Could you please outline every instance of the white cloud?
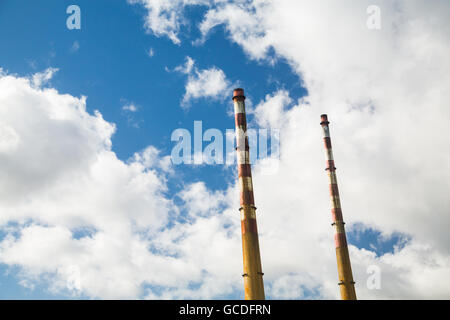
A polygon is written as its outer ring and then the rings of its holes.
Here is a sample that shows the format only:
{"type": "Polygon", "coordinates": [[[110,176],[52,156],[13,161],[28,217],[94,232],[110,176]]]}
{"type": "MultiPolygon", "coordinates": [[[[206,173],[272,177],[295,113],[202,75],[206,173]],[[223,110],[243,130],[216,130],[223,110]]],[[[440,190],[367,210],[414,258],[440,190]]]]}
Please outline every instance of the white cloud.
{"type": "Polygon", "coordinates": [[[289,97],[289,93],[285,90],[281,90],[271,95],[266,95],[265,101],[264,101],[257,105],[254,111],[255,116],[256,120],[261,127],[268,127],[280,129],[284,123],[285,107],[292,103],[292,99],[289,97]]]}
{"type": "Polygon", "coordinates": [[[55,68],[49,68],[44,71],[39,73],[35,73],[32,78],[32,82],[34,86],[39,87],[47,83],[59,69],[55,68]]]}
{"type": "Polygon", "coordinates": [[[128,102],[124,99],[121,99],[124,104],[122,107],[123,112],[124,110],[124,115],[127,119],[127,123],[131,126],[138,129],[140,128],[140,124],[145,120],[141,119],[136,119],[136,115],[135,115],[141,108],[141,107],[132,102],[128,102]]]}
{"type": "MultiPolygon", "coordinates": [[[[365,27],[367,2],[254,1],[225,4],[213,8],[202,29],[206,36],[211,27],[223,21],[232,38],[254,59],[265,59],[269,48],[289,62],[303,80],[308,96],[293,104],[283,91],[273,92],[255,109],[257,125],[282,121],[280,170],[274,175],[264,175],[258,163],[253,171],[263,267],[268,296],[272,298],[304,298],[310,291],[317,298],[338,298],[335,256],[332,235],[319,115],[324,112],[329,114],[344,214],[348,230],[357,222],[378,229],[387,237],[394,231],[410,235],[412,240],[403,247],[381,256],[372,251],[350,246],[358,298],[449,298],[450,288],[445,281],[450,275],[448,224],[450,170],[449,137],[446,133],[450,120],[448,108],[450,78],[448,1],[436,1],[431,5],[422,1],[379,1],[383,20],[381,31],[370,31],[365,27]],[[367,266],[380,266],[382,290],[367,290],[367,266]],[[253,20],[238,27],[230,14],[233,5],[253,20]]],[[[54,90],[33,87],[30,80],[1,74],[0,79],[0,116],[3,136],[4,146],[0,151],[1,223],[20,222],[0,244],[0,261],[9,265],[20,265],[27,285],[46,274],[53,274],[51,281],[55,290],[63,290],[75,264],[80,270],[80,289],[90,297],[136,297],[143,294],[149,298],[217,298],[243,288],[239,272],[242,268],[237,189],[233,186],[222,194],[209,191],[202,183],[187,186],[179,195],[185,205],[179,208],[163,196],[166,177],[157,151],[151,148],[126,163],[119,160],[111,150],[111,137],[115,128],[98,114],[90,115],[85,110],[85,99],[60,94],[54,90]],[[142,288],[143,284],[163,287],[160,292],[142,288]],[[80,237],[73,236],[81,227],[91,231],[80,237]],[[191,213],[186,222],[180,211],[191,213]],[[166,226],[169,217],[173,218],[171,227],[166,226]]],[[[176,24],[160,28],[160,35],[176,36],[180,26],[176,24]]],[[[176,9],[166,16],[181,19],[176,9]]],[[[188,74],[200,78],[193,66],[188,74]]],[[[151,1],[146,6],[156,6],[159,2],[151,1]]]]}
{"type": "Polygon", "coordinates": [[[321,113],[329,114],[345,217],[349,230],[356,221],[380,231],[386,237],[397,231],[413,238],[403,249],[378,257],[373,252],[351,246],[351,254],[359,298],[446,298],[450,293],[450,287],[441,280],[449,277],[450,237],[445,227],[450,223],[448,194],[450,179],[450,154],[444,146],[449,145],[450,136],[446,134],[450,119],[448,106],[450,81],[449,2],[441,0],[430,3],[421,0],[376,1],[381,10],[382,25],[379,31],[369,30],[366,25],[368,17],[366,10],[373,2],[334,1],[244,0],[212,3],[199,27],[204,41],[215,26],[223,25],[231,40],[240,45],[250,58],[271,63],[278,58],[286,59],[298,76],[309,94],[289,109],[285,108],[289,100],[286,93],[274,92],[255,109],[256,124],[263,125],[283,124],[281,135],[281,160],[278,175],[263,176],[257,164],[254,171],[255,196],[259,212],[263,266],[270,293],[282,297],[303,297],[302,287],[312,283],[319,284],[319,297],[337,297],[336,270],[331,230],[324,227],[330,223],[326,176],[324,172],[322,139],[318,120],[321,113]],[[367,277],[366,270],[371,264],[380,265],[382,272],[382,290],[368,290],[365,285],[367,277]],[[287,288],[289,281],[282,281],[289,274],[300,284],[287,288]]]}
{"type": "Polygon", "coordinates": [[[260,59],[265,57],[268,48],[271,44],[271,38],[266,36],[266,32],[264,22],[262,16],[253,12],[260,10],[268,5],[270,1],[227,1],[216,7],[212,7],[205,15],[204,19],[199,27],[203,37],[203,42],[211,29],[219,25],[223,24],[233,40],[244,48],[246,52],[250,54],[253,58],[260,59]]]}
{"type": "Polygon", "coordinates": [[[186,61],[184,65],[181,65],[174,68],[174,71],[180,72],[186,74],[191,74],[193,70],[195,62],[191,57],[187,56],[186,59],[186,61]]]}
{"type": "Polygon", "coordinates": [[[132,159],[132,161],[142,164],[146,168],[150,169],[152,168],[156,168],[160,169],[165,172],[170,172],[172,168],[170,167],[172,166],[170,156],[161,156],[159,150],[152,146],[146,148],[141,152],[135,153],[132,159]]]}
{"type": "Polygon", "coordinates": [[[201,216],[210,215],[212,211],[218,210],[222,206],[227,205],[225,195],[221,191],[211,192],[209,191],[204,183],[205,182],[198,182],[187,186],[179,195],[179,196],[183,201],[188,209],[188,214],[195,216],[201,216]]]}
{"type": "Polygon", "coordinates": [[[165,196],[167,179],[172,177],[170,158],[151,146],[137,153],[126,162],[120,161],[111,149],[111,139],[116,127],[103,119],[100,113],[89,114],[86,110],[86,99],[59,93],[54,89],[33,86],[31,79],[0,73],[0,129],[2,140],[0,154],[0,164],[3,169],[0,173],[0,227],[5,236],[0,240],[0,263],[20,268],[17,275],[19,284],[32,289],[37,283],[46,286],[51,293],[96,298],[206,298],[223,297],[234,292],[241,283],[239,220],[236,210],[221,210],[222,203],[237,203],[218,193],[212,193],[200,184],[186,187],[179,197],[183,203],[179,206],[165,196]],[[212,201],[206,207],[203,201],[212,201]]]}
{"type": "Polygon", "coordinates": [[[159,269],[172,275],[188,273],[191,268],[164,255],[148,252],[149,240],[167,223],[171,201],[162,195],[166,191],[164,173],[168,169],[166,158],[157,158],[159,153],[144,151],[137,155],[127,163],[121,162],[111,150],[111,137],[115,130],[114,126],[104,120],[98,111],[93,115],[86,112],[86,99],[58,93],[55,89],[38,88],[31,85],[32,80],[3,74],[0,78],[0,109],[2,137],[15,137],[14,147],[2,143],[0,154],[1,174],[0,193],[1,223],[8,235],[0,244],[0,261],[8,265],[19,265],[22,269],[20,276],[28,283],[52,274],[48,279],[50,287],[57,291],[65,290],[71,268],[75,265],[80,271],[82,293],[91,297],[112,298],[134,298],[140,295],[142,283],[169,285],[174,279],[159,275],[155,278],[151,274],[159,269]],[[177,270],[173,272],[168,269],[168,263],[177,270]]]}
{"type": "Polygon", "coordinates": [[[72,53],[76,52],[80,49],[80,45],[78,41],[74,41],[70,49],[71,54],[72,53]]]}
{"type": "Polygon", "coordinates": [[[137,106],[132,103],[131,103],[124,105],[122,108],[122,110],[132,112],[137,112],[138,108],[137,106]]]}
{"type": "Polygon", "coordinates": [[[7,125],[3,124],[0,123],[0,153],[9,153],[14,151],[17,147],[20,142],[20,138],[15,130],[11,127],[7,125]]]}
{"type": "Polygon", "coordinates": [[[195,62],[192,58],[188,56],[185,64],[175,67],[174,71],[189,75],[185,87],[185,93],[182,100],[182,105],[185,107],[189,106],[191,101],[201,98],[206,98],[219,99],[224,98],[230,89],[230,83],[227,79],[225,74],[222,70],[215,67],[200,70],[195,67],[195,62]]]}
{"type": "Polygon", "coordinates": [[[224,72],[220,69],[213,67],[213,68],[196,71],[195,74],[188,77],[188,81],[185,87],[186,92],[183,98],[183,102],[187,103],[193,99],[203,98],[220,98],[224,97],[229,89],[229,85],[224,72]]]}
{"type": "Polygon", "coordinates": [[[450,123],[449,112],[447,108],[450,64],[446,57],[450,54],[448,19],[449,2],[437,1],[431,7],[422,1],[378,1],[382,14],[382,30],[377,32],[366,28],[368,2],[353,2],[247,1],[245,5],[231,2],[208,12],[200,28],[205,35],[217,24],[224,23],[232,40],[241,45],[252,59],[270,58],[267,50],[272,47],[277,56],[287,59],[301,79],[309,94],[290,110],[284,110],[286,94],[275,93],[256,109],[256,120],[261,125],[283,122],[280,170],[277,175],[264,177],[256,173],[254,179],[257,205],[268,213],[261,215],[263,262],[269,268],[276,248],[286,248],[286,254],[277,259],[292,268],[284,267],[286,272],[306,272],[324,285],[321,293],[326,296],[336,292],[335,275],[332,249],[331,230],[322,229],[329,219],[325,214],[329,211],[326,178],[323,172],[323,152],[318,118],[321,113],[329,113],[345,217],[351,229],[352,222],[361,222],[388,235],[395,231],[411,235],[414,240],[403,249],[379,259],[353,246],[352,255],[360,298],[445,297],[450,293],[450,287],[444,284],[435,290],[427,290],[426,282],[438,285],[440,277],[449,277],[449,236],[445,226],[450,223],[448,198],[450,163],[450,153],[440,147],[450,143],[446,130],[450,123]],[[365,268],[371,264],[380,264],[384,277],[383,291],[370,291],[365,288],[365,268]],[[292,248],[291,243],[305,243],[300,256],[288,256],[292,248]],[[251,16],[246,23],[234,18],[240,12],[251,16]],[[315,270],[326,264],[328,270],[320,277],[315,270]],[[290,240],[276,239],[276,230],[290,240]],[[291,226],[306,234],[295,236],[291,226]],[[317,246],[322,246],[321,257],[316,256],[317,246]],[[273,185],[284,186],[274,190],[273,185]]]}
{"type": "Polygon", "coordinates": [[[133,4],[141,4],[147,9],[147,15],[145,18],[145,26],[148,31],[159,37],[162,36],[167,36],[176,44],[181,43],[178,36],[181,26],[187,23],[186,19],[183,16],[185,5],[207,5],[212,1],[208,0],[173,0],[169,1],[161,0],[128,0],[128,3],[133,4]]]}

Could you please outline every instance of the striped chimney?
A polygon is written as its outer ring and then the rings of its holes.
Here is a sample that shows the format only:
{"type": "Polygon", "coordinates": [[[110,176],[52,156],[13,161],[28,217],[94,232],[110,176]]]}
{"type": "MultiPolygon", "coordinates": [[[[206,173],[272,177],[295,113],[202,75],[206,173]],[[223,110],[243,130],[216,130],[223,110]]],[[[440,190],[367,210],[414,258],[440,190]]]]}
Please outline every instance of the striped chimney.
{"type": "Polygon", "coordinates": [[[256,209],[254,201],[249,151],[249,146],[247,134],[247,126],[245,108],[245,98],[243,89],[239,88],[234,90],[233,97],[235,114],[237,154],[238,173],[240,190],[240,210],[243,253],[243,267],[244,271],[243,275],[246,300],[264,300],[265,296],[263,282],[263,275],[261,262],[256,217],[256,209]]]}
{"type": "Polygon", "coordinates": [[[329,180],[330,195],[331,199],[332,225],[335,231],[334,235],[337,261],[340,292],[342,300],[356,300],[356,295],[353,278],[345,231],[345,230],[340,201],[336,174],[329,130],[329,123],[326,113],[321,116],[321,125],[323,129],[324,141],[326,152],[327,164],[326,171],[328,172],[329,180]]]}

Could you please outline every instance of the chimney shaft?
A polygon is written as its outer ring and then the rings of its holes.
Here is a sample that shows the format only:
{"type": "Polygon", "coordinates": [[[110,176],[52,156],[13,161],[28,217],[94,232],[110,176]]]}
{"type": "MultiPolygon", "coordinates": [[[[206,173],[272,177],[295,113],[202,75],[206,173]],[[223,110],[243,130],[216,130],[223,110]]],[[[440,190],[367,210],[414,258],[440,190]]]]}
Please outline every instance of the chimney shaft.
{"type": "Polygon", "coordinates": [[[327,164],[326,171],[328,172],[331,201],[332,225],[335,231],[334,235],[337,261],[340,292],[342,300],[356,300],[356,295],[353,278],[345,231],[345,230],[340,201],[336,173],[336,169],[334,165],[334,161],[329,130],[329,122],[326,114],[321,116],[321,125],[323,129],[325,149],[326,151],[327,164]]]}
{"type": "Polygon", "coordinates": [[[243,275],[246,300],[264,300],[265,298],[258,236],[256,217],[256,208],[254,203],[253,188],[249,152],[249,146],[247,134],[247,126],[245,110],[245,102],[244,89],[234,89],[233,96],[235,114],[238,174],[240,190],[240,210],[243,253],[243,267],[244,271],[243,275]]]}

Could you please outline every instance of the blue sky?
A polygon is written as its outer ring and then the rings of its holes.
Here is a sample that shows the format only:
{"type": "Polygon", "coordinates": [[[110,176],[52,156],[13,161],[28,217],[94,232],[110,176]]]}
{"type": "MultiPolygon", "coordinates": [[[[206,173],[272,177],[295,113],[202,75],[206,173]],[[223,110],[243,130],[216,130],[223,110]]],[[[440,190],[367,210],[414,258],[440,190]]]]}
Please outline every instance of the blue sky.
{"type": "MultiPolygon", "coordinates": [[[[61,69],[52,80],[52,85],[62,93],[68,93],[78,97],[84,95],[88,97],[88,111],[99,110],[106,120],[117,124],[117,130],[113,138],[113,149],[120,159],[126,160],[136,152],[152,144],[169,155],[173,145],[169,137],[176,128],[193,129],[193,121],[203,120],[203,128],[234,129],[233,119],[226,112],[231,105],[231,98],[214,101],[203,99],[195,101],[195,107],[185,111],[179,106],[183,96],[186,77],[182,74],[166,71],[184,63],[187,56],[192,57],[199,68],[206,69],[215,66],[223,70],[230,81],[246,88],[248,97],[256,103],[275,90],[281,88],[289,90],[293,98],[300,98],[306,91],[301,87],[299,78],[281,58],[274,66],[248,59],[240,47],[228,41],[223,29],[219,28],[209,36],[205,45],[192,45],[192,40],[201,37],[195,26],[206,9],[201,6],[188,10],[193,19],[191,30],[181,37],[184,41],[179,45],[174,45],[168,38],[159,38],[146,33],[143,26],[144,13],[140,7],[131,6],[124,1],[84,1],[78,2],[82,12],[82,30],[70,30],[66,28],[66,8],[73,2],[67,1],[46,1],[44,5],[37,3],[25,5],[19,1],[2,1],[1,37],[8,45],[6,50],[1,50],[2,67],[12,73],[27,75],[53,67],[61,69]],[[136,114],[128,113],[121,108],[131,102],[140,108],[136,114]],[[81,46],[75,53],[71,49],[75,41],[81,46]],[[148,53],[151,48],[155,56],[149,57],[148,53]]],[[[213,175],[220,175],[215,180],[207,168],[191,172],[187,166],[183,172],[189,179],[205,179],[212,188],[222,188],[223,171],[214,167],[213,175]]]]}
{"type": "MultiPolygon", "coordinates": [[[[186,78],[183,74],[168,71],[184,63],[187,56],[192,57],[200,69],[216,66],[224,71],[230,81],[246,88],[248,98],[256,102],[264,98],[266,94],[280,88],[289,89],[293,97],[301,97],[304,93],[298,77],[282,59],[273,66],[247,59],[241,48],[227,40],[223,30],[219,29],[209,36],[205,45],[192,45],[191,41],[183,41],[181,45],[174,45],[168,38],[158,38],[145,32],[143,25],[144,13],[140,8],[131,6],[124,1],[103,1],[77,1],[81,9],[82,30],[70,30],[66,28],[66,8],[73,3],[69,1],[48,1],[44,3],[21,1],[2,1],[0,9],[0,36],[5,46],[0,52],[0,59],[3,70],[22,75],[29,75],[53,66],[59,70],[51,82],[52,86],[62,93],[68,93],[74,96],[88,96],[87,108],[90,113],[98,109],[107,121],[115,123],[118,128],[112,139],[114,151],[120,159],[125,161],[138,151],[151,144],[169,155],[174,143],[170,139],[171,132],[177,128],[185,128],[192,131],[195,120],[203,120],[203,128],[233,129],[235,120],[226,112],[231,104],[231,90],[228,99],[213,101],[204,98],[194,102],[195,106],[185,110],[179,106],[183,96],[186,78]],[[138,107],[138,111],[134,114],[121,109],[131,103],[138,107]],[[73,47],[75,41],[80,47],[75,51],[73,47]],[[153,57],[148,56],[150,48],[154,53],[153,57]]],[[[234,176],[221,166],[194,167],[187,165],[177,171],[180,178],[170,184],[169,196],[173,196],[185,184],[203,180],[211,189],[224,189],[234,176]]],[[[33,291],[22,288],[12,275],[5,275],[8,268],[3,268],[1,298],[55,298],[46,292],[45,287],[38,287],[33,291]]],[[[198,23],[205,8],[200,7],[189,10],[189,14],[198,23]]],[[[182,39],[195,39],[201,36],[193,27],[182,39]]]]}
{"type": "MultiPolygon", "coordinates": [[[[327,75],[335,84],[342,84],[340,64],[356,73],[353,79],[366,79],[357,72],[365,66],[348,67],[352,62],[331,37],[328,42],[338,46],[334,62],[323,60],[324,68],[312,63],[312,56],[325,54],[312,50],[311,56],[294,56],[288,44],[282,48],[280,42],[273,42],[259,59],[236,39],[230,22],[224,22],[208,31],[205,42],[195,43],[203,36],[199,27],[212,7],[206,6],[187,6],[176,14],[183,15],[184,23],[177,33],[180,43],[176,43],[164,35],[158,35],[144,25],[148,12],[141,4],[132,5],[123,0],[80,0],[76,2],[61,0],[31,1],[17,0],[1,0],[0,5],[0,67],[6,72],[17,77],[29,77],[48,68],[59,68],[46,86],[75,97],[87,96],[87,110],[91,115],[97,109],[106,121],[117,125],[112,140],[112,150],[122,162],[129,163],[134,154],[150,146],[157,148],[162,156],[169,156],[174,145],[170,138],[176,128],[185,128],[193,132],[194,121],[202,120],[204,129],[216,128],[222,131],[234,128],[234,118],[230,116],[232,87],[244,87],[250,109],[258,107],[270,122],[272,102],[266,95],[278,96],[281,91],[286,92],[290,100],[283,103],[279,126],[289,128],[281,132],[290,142],[306,136],[304,147],[316,145],[321,148],[321,136],[315,137],[312,131],[295,133],[295,118],[298,111],[311,113],[317,127],[319,115],[323,112],[334,112],[338,121],[336,128],[338,143],[337,159],[340,179],[342,174],[344,211],[349,207],[348,240],[361,254],[379,262],[385,254],[397,254],[415,237],[399,223],[389,221],[388,212],[394,208],[409,209],[396,201],[378,201],[385,204],[386,219],[376,225],[370,215],[358,216],[363,211],[371,212],[375,205],[361,201],[360,192],[371,190],[366,181],[350,183],[352,178],[361,176],[358,164],[364,147],[358,149],[359,137],[344,139],[344,132],[352,132],[353,121],[358,122],[360,118],[345,117],[355,105],[363,105],[359,111],[364,120],[363,109],[366,97],[346,95],[350,90],[371,97],[370,86],[379,83],[377,78],[369,85],[363,80],[352,90],[341,88],[326,91],[333,106],[314,100],[314,91],[328,86],[320,84],[328,69],[336,74],[327,75]],[[187,56],[192,58],[198,71],[214,68],[223,70],[230,89],[216,98],[191,99],[187,107],[182,104],[189,75],[174,70],[186,63],[187,56]],[[81,30],[69,30],[66,26],[66,7],[76,3],[81,9],[81,30]],[[138,107],[134,113],[123,108],[131,105],[138,107]],[[312,99],[306,102],[300,99],[308,97],[310,89],[312,99]],[[349,104],[340,107],[342,100],[349,104]],[[306,73],[306,85],[302,80],[306,73]]],[[[174,201],[181,213],[179,220],[190,216],[191,207],[184,206],[185,200],[179,196],[191,185],[200,182],[206,186],[208,194],[221,194],[226,200],[228,189],[235,184],[235,170],[221,165],[182,165],[174,167],[174,173],[164,178],[168,188],[163,191],[165,198],[174,201]]],[[[68,292],[56,290],[52,292],[45,273],[25,282],[20,265],[2,263],[0,267],[0,299],[38,299],[103,297],[83,292],[73,296],[68,292]],[[31,283],[34,289],[24,288],[24,283],[31,283]]],[[[282,282],[268,282],[270,298],[304,298],[331,297],[320,289],[323,284],[304,279],[317,279],[306,272],[299,275],[289,269],[286,273],[301,282],[296,289],[289,291],[282,282]]],[[[285,166],[301,172],[305,156],[314,164],[299,177],[312,177],[311,170],[324,165],[323,157],[315,159],[315,149],[310,153],[302,151],[298,163],[285,166]]],[[[317,211],[307,212],[306,207],[300,207],[301,214],[323,215],[324,228],[329,227],[329,211],[325,202],[317,211]]],[[[158,296],[166,289],[163,285],[144,282],[140,298],[151,292],[158,296]]],[[[323,186],[322,199],[326,199],[327,185],[325,172],[317,172],[318,191],[323,186]]],[[[211,297],[242,298],[242,293],[237,289],[222,296],[216,294],[211,297]]],[[[261,127],[263,122],[252,113],[248,118],[252,126],[261,127]]],[[[83,233],[72,229],[74,240],[92,236],[89,232],[83,233]]],[[[269,190],[274,184],[261,178],[261,184],[254,187],[269,190]]],[[[290,197],[285,211],[289,212],[291,206],[302,198],[290,197]]],[[[187,288],[195,292],[203,283],[194,281],[187,288]]],[[[222,202],[215,207],[216,211],[226,210],[230,205],[222,202]]],[[[368,78],[376,76],[375,68],[366,74],[368,78]]],[[[0,239],[4,240],[8,233],[1,228],[0,239]]],[[[328,228],[322,233],[332,237],[332,229],[328,228]]],[[[308,47],[299,46],[298,51],[308,52],[308,47]]],[[[364,284],[365,278],[360,271],[359,282],[364,284]]],[[[311,127],[300,119],[301,126],[311,127]]],[[[299,195],[305,196],[308,191],[299,191],[299,195]]],[[[271,234],[266,223],[266,234],[271,234]]],[[[296,43],[296,37],[292,36],[292,43],[296,43]]]]}

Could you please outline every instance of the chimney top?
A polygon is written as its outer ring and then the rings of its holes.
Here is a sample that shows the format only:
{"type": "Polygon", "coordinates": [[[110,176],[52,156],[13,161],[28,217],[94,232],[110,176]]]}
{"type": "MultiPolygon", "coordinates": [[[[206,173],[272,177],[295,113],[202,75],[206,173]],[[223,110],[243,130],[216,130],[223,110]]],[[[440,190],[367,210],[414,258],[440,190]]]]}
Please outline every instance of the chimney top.
{"type": "Polygon", "coordinates": [[[327,114],[322,114],[321,117],[321,123],[319,124],[324,125],[328,125],[329,123],[327,116],[327,114]]]}
{"type": "Polygon", "coordinates": [[[236,88],[235,90],[234,88],[233,95],[233,101],[236,98],[242,98],[240,99],[245,100],[244,89],[240,88],[236,88]]]}

